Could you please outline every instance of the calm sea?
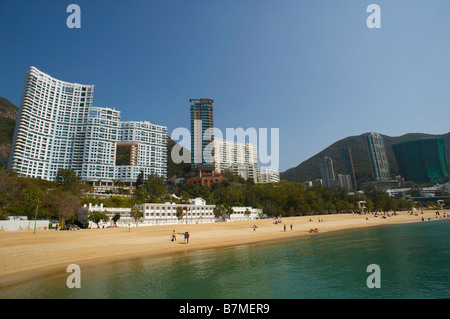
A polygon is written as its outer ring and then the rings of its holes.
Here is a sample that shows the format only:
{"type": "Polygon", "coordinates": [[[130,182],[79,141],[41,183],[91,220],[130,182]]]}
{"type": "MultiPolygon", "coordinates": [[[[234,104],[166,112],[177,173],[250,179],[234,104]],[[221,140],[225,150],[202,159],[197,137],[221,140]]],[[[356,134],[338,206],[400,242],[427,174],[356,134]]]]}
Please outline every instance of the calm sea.
{"type": "Polygon", "coordinates": [[[59,275],[12,287],[0,289],[0,298],[122,298],[239,299],[250,299],[370,298],[450,298],[450,220],[435,221],[383,226],[363,229],[324,233],[276,242],[194,252],[166,257],[134,259],[81,269],[81,288],[67,288],[66,281],[68,274],[64,268],[59,275]],[[379,265],[380,288],[368,288],[366,280],[373,272],[367,272],[367,267],[372,264],[379,265]]]}

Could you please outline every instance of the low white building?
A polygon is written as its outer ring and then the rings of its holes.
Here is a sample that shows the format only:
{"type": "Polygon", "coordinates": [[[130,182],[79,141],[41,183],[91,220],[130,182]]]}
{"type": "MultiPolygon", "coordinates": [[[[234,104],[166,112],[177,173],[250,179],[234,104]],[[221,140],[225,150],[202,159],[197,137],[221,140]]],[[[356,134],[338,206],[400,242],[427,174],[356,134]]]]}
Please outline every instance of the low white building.
{"type": "MultiPolygon", "coordinates": [[[[103,204],[97,205],[88,204],[83,207],[81,216],[78,219],[83,219],[89,211],[100,211],[104,212],[109,216],[110,220],[106,222],[102,221],[97,224],[89,222],[89,227],[91,228],[115,226],[112,219],[116,214],[120,214],[120,219],[116,222],[116,226],[123,227],[149,226],[158,225],[185,224],[213,223],[217,221],[214,212],[215,205],[207,205],[205,200],[201,198],[190,199],[188,203],[184,204],[178,204],[169,202],[163,203],[145,203],[136,205],[144,215],[136,222],[131,216],[131,208],[116,208],[104,207],[103,204]],[[178,220],[177,213],[178,206],[183,210],[183,218],[178,220]]],[[[233,212],[227,221],[254,219],[262,218],[262,209],[247,207],[232,207],[233,212]]]]}
{"type": "Polygon", "coordinates": [[[216,221],[214,214],[214,209],[215,205],[207,205],[205,200],[201,198],[194,199],[190,199],[188,204],[162,203],[148,203],[136,205],[143,213],[143,223],[151,225],[174,224],[189,224],[208,223],[212,223],[216,221]],[[181,207],[183,211],[183,217],[180,221],[177,217],[177,207],[181,207]]]}
{"type": "Polygon", "coordinates": [[[109,217],[110,221],[101,221],[98,225],[90,221],[89,222],[89,228],[104,228],[110,226],[114,226],[114,223],[112,219],[116,214],[120,214],[120,218],[117,223],[117,226],[123,227],[127,226],[131,223],[135,223],[135,220],[131,216],[131,208],[104,207],[103,204],[97,205],[92,205],[90,202],[87,206],[86,203],[81,210],[81,214],[77,217],[82,223],[87,222],[87,214],[92,211],[99,211],[104,212],[109,217]]]}
{"type": "Polygon", "coordinates": [[[34,230],[36,226],[36,230],[43,229],[49,229],[49,224],[50,224],[49,220],[28,220],[27,216],[9,216],[7,220],[0,220],[0,231],[7,231],[30,230],[34,230]]]}
{"type": "Polygon", "coordinates": [[[120,218],[115,225],[122,227],[148,226],[157,225],[180,224],[187,224],[210,223],[215,222],[214,209],[215,205],[207,205],[205,200],[201,198],[192,199],[186,204],[177,204],[169,202],[163,203],[146,203],[136,205],[144,215],[136,222],[131,215],[131,208],[120,208],[104,207],[103,204],[97,205],[85,205],[82,210],[84,214],[95,210],[104,212],[109,216],[110,220],[105,222],[101,221],[98,225],[91,222],[89,223],[91,228],[114,226],[114,223],[112,219],[115,214],[120,213],[120,218]],[[177,207],[183,208],[183,217],[180,221],[177,216],[177,207]]]}
{"type": "Polygon", "coordinates": [[[258,219],[262,218],[263,213],[262,209],[249,207],[232,207],[233,212],[230,216],[230,220],[232,221],[239,220],[258,219]]]}

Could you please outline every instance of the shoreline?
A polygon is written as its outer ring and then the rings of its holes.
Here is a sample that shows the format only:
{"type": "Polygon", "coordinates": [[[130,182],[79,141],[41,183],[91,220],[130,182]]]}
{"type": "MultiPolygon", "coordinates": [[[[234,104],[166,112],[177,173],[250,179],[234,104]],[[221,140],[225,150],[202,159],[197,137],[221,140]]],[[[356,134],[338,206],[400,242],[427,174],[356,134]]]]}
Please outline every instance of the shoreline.
{"type": "Polygon", "coordinates": [[[66,271],[68,264],[77,264],[81,267],[86,267],[137,258],[150,258],[197,251],[295,239],[303,236],[384,225],[389,225],[421,221],[423,216],[425,222],[443,219],[444,210],[424,210],[423,215],[417,211],[412,216],[404,211],[385,219],[368,214],[337,214],[287,217],[282,219],[282,224],[273,224],[274,219],[250,220],[203,224],[144,226],[130,229],[125,228],[90,229],[73,231],[39,230],[34,235],[32,231],[0,232],[0,289],[24,282],[63,273],[69,275],[66,271]],[[191,235],[189,244],[185,244],[182,236],[177,234],[188,230],[191,235]],[[177,241],[170,241],[172,230],[176,230],[177,241]],[[310,228],[318,228],[318,233],[309,233],[310,228]],[[441,212],[440,218],[436,218],[435,211],[441,212]],[[253,230],[252,225],[257,225],[257,230],[253,230]],[[294,230],[289,230],[292,223],[294,230]],[[285,224],[287,229],[283,229],[285,224]]]}

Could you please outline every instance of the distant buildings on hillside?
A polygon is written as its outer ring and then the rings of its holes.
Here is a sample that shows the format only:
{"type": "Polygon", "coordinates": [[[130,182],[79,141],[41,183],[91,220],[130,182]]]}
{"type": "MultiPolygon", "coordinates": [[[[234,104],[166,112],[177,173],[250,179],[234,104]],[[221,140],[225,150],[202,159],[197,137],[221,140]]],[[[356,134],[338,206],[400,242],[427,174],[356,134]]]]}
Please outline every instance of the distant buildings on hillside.
{"type": "Polygon", "coordinates": [[[319,167],[321,176],[322,177],[323,185],[328,186],[336,186],[336,182],[334,169],[333,166],[333,162],[331,158],[327,156],[324,156],[324,157],[320,159],[319,167]]]}
{"type": "MultiPolygon", "coordinates": [[[[445,153],[445,140],[441,138],[434,138],[414,140],[400,143],[392,144],[396,160],[401,174],[400,179],[394,179],[391,177],[388,159],[383,138],[380,134],[371,132],[367,134],[365,138],[368,157],[372,174],[373,181],[364,183],[362,188],[368,185],[373,185],[379,188],[386,189],[400,187],[404,181],[412,181],[416,183],[437,183],[444,177],[449,176],[449,170],[445,153]]],[[[325,156],[319,159],[319,168],[322,182],[324,186],[343,187],[349,190],[357,190],[358,188],[351,151],[348,147],[343,150],[346,174],[335,174],[333,166],[333,162],[332,158],[325,156]]],[[[306,185],[312,185],[312,182],[305,182],[306,185]]]]}
{"type": "Polygon", "coordinates": [[[201,185],[208,185],[223,180],[223,174],[228,171],[233,173],[246,179],[252,178],[256,183],[265,183],[278,182],[280,178],[279,172],[271,169],[259,169],[258,153],[257,146],[247,142],[232,141],[216,138],[213,133],[213,106],[214,100],[207,98],[201,98],[199,99],[190,99],[191,143],[191,167],[193,176],[185,181],[188,183],[197,183],[201,185]]]}
{"type": "Polygon", "coordinates": [[[389,164],[385,148],[384,141],[383,137],[378,133],[370,132],[366,137],[367,146],[369,158],[369,162],[374,180],[379,181],[386,181],[391,180],[389,164]]]}
{"type": "Polygon", "coordinates": [[[333,166],[333,161],[329,156],[325,156],[320,159],[319,167],[320,171],[322,184],[329,187],[341,187],[345,188],[350,191],[355,189],[352,182],[352,176],[348,174],[335,174],[333,166]]]}
{"type": "Polygon", "coordinates": [[[394,151],[401,175],[407,180],[413,181],[416,183],[428,183],[426,182],[436,183],[444,177],[449,176],[449,167],[448,169],[445,153],[445,140],[440,138],[430,138],[397,143],[392,145],[394,151]]]}

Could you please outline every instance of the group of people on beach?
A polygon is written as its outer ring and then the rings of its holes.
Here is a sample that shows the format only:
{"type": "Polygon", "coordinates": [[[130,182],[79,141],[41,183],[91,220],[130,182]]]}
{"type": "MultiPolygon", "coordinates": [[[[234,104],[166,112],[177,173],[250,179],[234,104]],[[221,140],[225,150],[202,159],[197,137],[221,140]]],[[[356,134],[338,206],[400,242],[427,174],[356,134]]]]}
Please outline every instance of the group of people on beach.
{"type": "MultiPolygon", "coordinates": [[[[187,231],[184,233],[177,233],[180,235],[184,236],[185,242],[185,244],[188,244],[189,242],[189,232],[187,231]]],[[[176,239],[176,234],[175,230],[173,230],[172,235],[171,241],[176,241],[177,237],[176,239]]]]}

